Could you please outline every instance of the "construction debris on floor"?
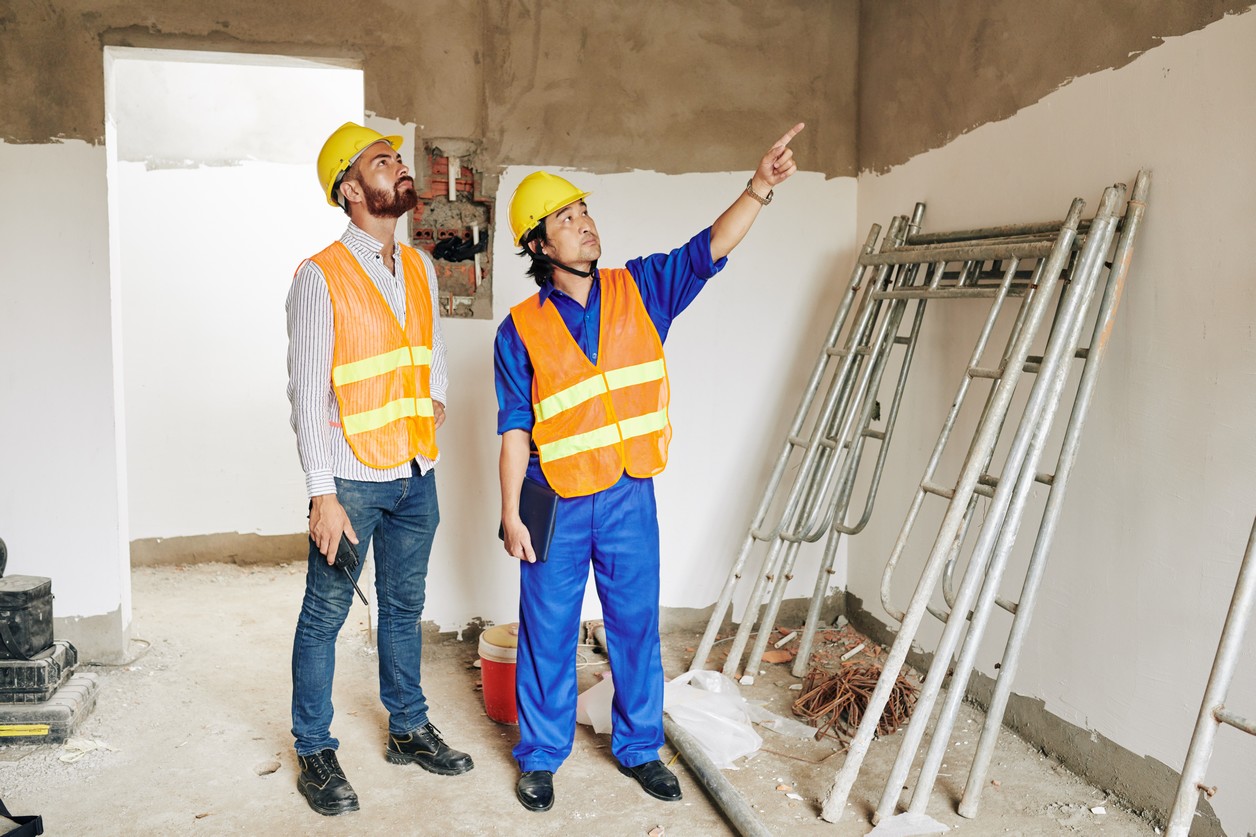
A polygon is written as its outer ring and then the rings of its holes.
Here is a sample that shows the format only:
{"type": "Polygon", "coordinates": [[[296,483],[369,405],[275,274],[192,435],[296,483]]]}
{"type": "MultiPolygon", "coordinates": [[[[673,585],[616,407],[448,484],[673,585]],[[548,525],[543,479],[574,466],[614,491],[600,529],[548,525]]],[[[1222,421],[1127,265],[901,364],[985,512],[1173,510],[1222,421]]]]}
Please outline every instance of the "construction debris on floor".
{"type": "MultiPolygon", "coordinates": [[[[817,727],[817,736],[828,735],[846,743],[850,740],[861,721],[882,670],[879,664],[847,659],[835,673],[819,668],[812,668],[804,679],[800,696],[793,704],[794,713],[817,727]]],[[[877,734],[883,736],[896,733],[909,719],[920,689],[900,673],[897,677],[877,728],[877,734]]]]}
{"type": "MultiPolygon", "coordinates": [[[[526,811],[513,799],[518,769],[510,753],[518,732],[489,718],[476,683],[477,635],[429,632],[425,638],[423,684],[441,732],[476,757],[474,772],[451,779],[391,765],[382,756],[388,715],[378,701],[377,658],[362,608],[355,608],[338,643],[334,733],[341,742],[340,759],[362,799],[362,811],[327,821],[311,811],[297,793],[290,731],[290,637],[303,588],[304,566],[252,567],[211,564],[137,570],[133,574],[135,635],[152,641],[145,656],[123,667],[89,667],[101,682],[97,707],[74,736],[96,746],[0,746],[0,797],[15,813],[42,813],[47,833],[161,835],[262,833],[282,835],[413,833],[417,824],[450,837],[542,833],[579,837],[608,834],[645,835],[655,828],[674,834],[724,835],[735,832],[670,745],[660,754],[680,776],[685,797],[680,804],[656,803],[616,772],[607,737],[580,725],[573,752],[555,779],[556,807],[542,817],[526,811]]],[[[1000,738],[992,770],[1001,787],[991,786],[981,823],[959,819],[946,796],[959,792],[945,775],[937,788],[933,817],[967,835],[1060,835],[1062,811],[1074,833],[1130,837],[1148,834],[1151,827],[1011,734],[1000,738]]],[[[723,774],[774,833],[864,837],[877,790],[872,779],[856,783],[849,820],[835,826],[817,818],[821,800],[842,753],[834,740],[784,736],[755,724],[765,744],[723,774]]],[[[765,663],[754,685],[738,685],[743,699],[784,717],[799,694],[788,664],[765,663]]],[[[695,635],[687,630],[663,633],[664,673],[674,679],[686,671],[695,635]]],[[[954,754],[969,759],[983,715],[965,704],[954,754]]],[[[821,630],[821,656],[836,661],[864,640],[852,632],[833,630],[834,641],[824,641],[821,630]]],[[[899,733],[876,743],[867,756],[875,771],[887,769],[899,733]]],[[[581,686],[592,685],[604,665],[581,669],[581,686]]],[[[584,648],[590,663],[602,659],[584,648]]]]}

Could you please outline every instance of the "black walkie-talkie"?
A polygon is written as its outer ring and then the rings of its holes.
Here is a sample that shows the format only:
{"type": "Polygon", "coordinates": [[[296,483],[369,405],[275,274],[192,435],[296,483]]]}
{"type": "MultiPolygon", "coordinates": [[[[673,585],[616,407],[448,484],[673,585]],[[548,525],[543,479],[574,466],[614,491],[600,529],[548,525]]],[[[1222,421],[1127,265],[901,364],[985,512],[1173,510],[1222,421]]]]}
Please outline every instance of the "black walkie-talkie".
{"type": "Polygon", "coordinates": [[[369,607],[369,603],[354,579],[353,572],[357,569],[359,562],[359,556],[356,546],[348,539],[347,535],[342,534],[335,559],[334,565],[342,570],[365,605],[369,607]]]}

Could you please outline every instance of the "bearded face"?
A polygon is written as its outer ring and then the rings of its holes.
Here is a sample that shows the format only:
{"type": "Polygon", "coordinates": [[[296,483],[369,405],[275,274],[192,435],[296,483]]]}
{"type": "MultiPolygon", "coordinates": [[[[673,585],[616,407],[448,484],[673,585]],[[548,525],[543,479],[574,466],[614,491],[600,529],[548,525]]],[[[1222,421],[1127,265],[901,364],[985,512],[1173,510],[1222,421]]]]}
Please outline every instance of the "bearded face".
{"type": "Polygon", "coordinates": [[[359,183],[363,191],[366,209],[372,216],[386,218],[399,218],[416,207],[418,199],[412,176],[404,175],[395,182],[391,189],[385,188],[377,189],[359,179],[359,183]]]}

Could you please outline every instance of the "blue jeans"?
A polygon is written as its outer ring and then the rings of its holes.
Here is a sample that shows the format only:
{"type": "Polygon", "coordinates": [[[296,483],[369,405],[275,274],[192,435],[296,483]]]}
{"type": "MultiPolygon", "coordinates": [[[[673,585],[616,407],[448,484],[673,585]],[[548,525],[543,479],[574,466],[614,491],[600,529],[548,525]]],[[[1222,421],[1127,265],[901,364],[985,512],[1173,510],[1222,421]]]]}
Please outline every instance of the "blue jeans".
{"type": "MultiPolygon", "coordinates": [[[[373,539],[379,625],[377,634],[381,701],[389,713],[389,732],[403,735],[426,725],[428,707],[421,686],[422,619],[429,555],[439,517],[434,469],[421,476],[379,483],[336,479],[337,494],[359,539],[358,552],[364,558],[373,539]]],[[[292,660],[293,694],[292,700],[293,732],[297,755],[307,755],[339,745],[329,732],[333,715],[332,686],[335,664],[335,642],[356,594],[342,570],[330,566],[311,540],[309,551],[305,595],[296,629],[292,660]]]]}

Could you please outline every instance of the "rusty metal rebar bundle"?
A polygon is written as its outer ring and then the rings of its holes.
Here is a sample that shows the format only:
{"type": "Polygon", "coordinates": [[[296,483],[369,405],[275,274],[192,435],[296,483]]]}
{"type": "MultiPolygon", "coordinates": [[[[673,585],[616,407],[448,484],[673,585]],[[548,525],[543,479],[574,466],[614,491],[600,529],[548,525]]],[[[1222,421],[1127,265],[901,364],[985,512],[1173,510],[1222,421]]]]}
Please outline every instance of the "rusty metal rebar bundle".
{"type": "MultiPolygon", "coordinates": [[[[818,668],[811,669],[804,679],[801,696],[792,704],[793,713],[817,727],[816,740],[826,736],[835,738],[844,745],[850,740],[862,719],[882,671],[882,665],[867,661],[851,660],[842,663],[837,673],[818,668]]],[[[876,733],[880,736],[893,734],[910,719],[919,691],[918,687],[899,673],[878,724],[876,733]]]]}

